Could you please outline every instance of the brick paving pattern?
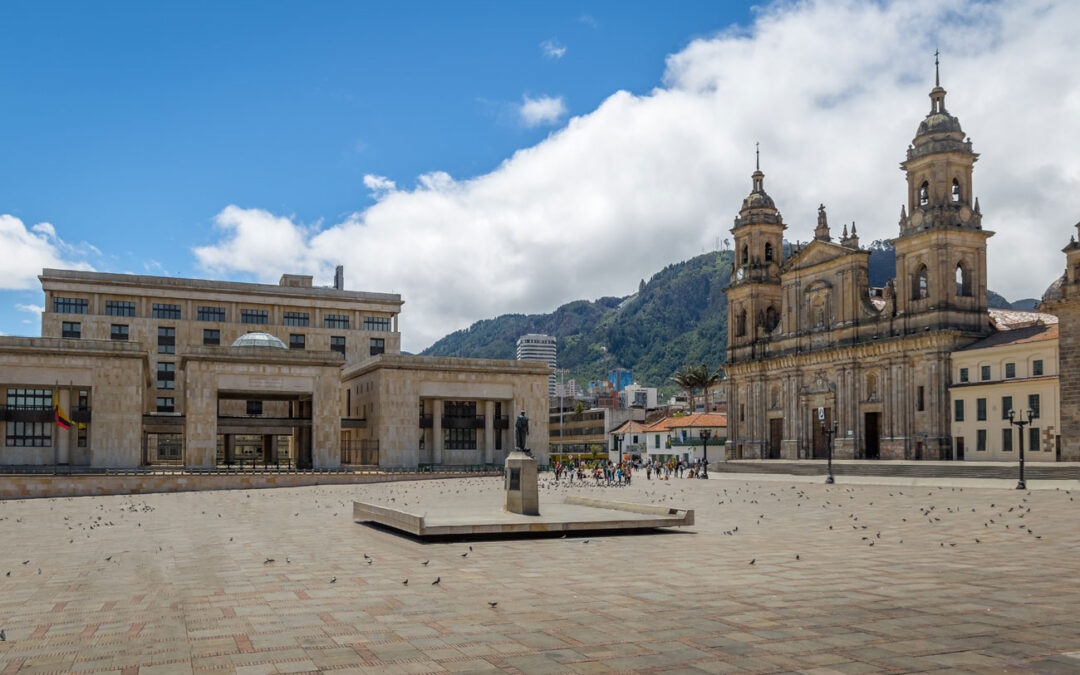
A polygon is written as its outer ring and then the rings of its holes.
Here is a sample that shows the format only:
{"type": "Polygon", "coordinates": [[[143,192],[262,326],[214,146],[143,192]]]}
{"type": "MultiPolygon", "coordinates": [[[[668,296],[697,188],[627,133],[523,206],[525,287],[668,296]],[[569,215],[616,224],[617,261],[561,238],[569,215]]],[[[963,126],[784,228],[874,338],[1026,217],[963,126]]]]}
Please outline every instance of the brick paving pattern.
{"type": "Polygon", "coordinates": [[[817,478],[761,479],[746,476],[646,482],[642,473],[630,488],[541,488],[542,501],[574,493],[695,508],[697,525],[667,534],[424,543],[350,520],[352,499],[372,500],[423,511],[449,504],[500,504],[501,479],[481,478],[430,482],[0,502],[0,629],[0,673],[346,673],[505,672],[538,673],[656,672],[865,673],[869,672],[1080,673],[1080,491],[865,484],[822,485],[817,478]]]}

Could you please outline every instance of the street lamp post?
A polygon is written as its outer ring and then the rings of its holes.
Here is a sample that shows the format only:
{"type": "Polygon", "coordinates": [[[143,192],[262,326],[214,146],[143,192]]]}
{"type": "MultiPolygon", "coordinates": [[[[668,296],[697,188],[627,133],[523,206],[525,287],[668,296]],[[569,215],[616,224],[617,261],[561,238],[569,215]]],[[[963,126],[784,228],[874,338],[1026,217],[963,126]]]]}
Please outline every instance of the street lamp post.
{"type": "Polygon", "coordinates": [[[1018,417],[1014,410],[1010,409],[1007,414],[1011,424],[1019,428],[1019,478],[1016,488],[1021,490],[1026,489],[1026,483],[1024,475],[1024,464],[1025,460],[1024,449],[1024,427],[1032,423],[1032,421],[1038,418],[1038,412],[1029,408],[1026,410],[1027,420],[1023,420],[1023,410],[1018,417]]]}
{"type": "Polygon", "coordinates": [[[821,424],[822,431],[826,435],[827,445],[827,477],[825,481],[826,484],[834,484],[834,480],[832,468],[833,439],[838,428],[838,421],[834,420],[828,427],[823,419],[821,424]]]}
{"type": "Polygon", "coordinates": [[[701,477],[707,479],[708,477],[707,469],[708,465],[707,452],[707,447],[708,441],[711,435],[711,430],[707,429],[702,429],[699,433],[703,443],[703,469],[701,477]]]}

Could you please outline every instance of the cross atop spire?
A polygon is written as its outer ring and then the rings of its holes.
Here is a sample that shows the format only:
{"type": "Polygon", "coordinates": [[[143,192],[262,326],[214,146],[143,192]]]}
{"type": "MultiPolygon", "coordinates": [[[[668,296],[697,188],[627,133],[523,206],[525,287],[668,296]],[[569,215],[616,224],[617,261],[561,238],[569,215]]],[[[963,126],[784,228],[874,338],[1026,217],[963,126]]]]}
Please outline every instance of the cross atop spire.
{"type": "Polygon", "coordinates": [[[934,54],[935,58],[935,86],[940,87],[939,61],[939,51],[936,49],[934,54]]]}
{"type": "Polygon", "coordinates": [[[759,148],[760,144],[759,142],[755,142],[756,167],[756,171],[760,171],[760,152],[759,148]]]}

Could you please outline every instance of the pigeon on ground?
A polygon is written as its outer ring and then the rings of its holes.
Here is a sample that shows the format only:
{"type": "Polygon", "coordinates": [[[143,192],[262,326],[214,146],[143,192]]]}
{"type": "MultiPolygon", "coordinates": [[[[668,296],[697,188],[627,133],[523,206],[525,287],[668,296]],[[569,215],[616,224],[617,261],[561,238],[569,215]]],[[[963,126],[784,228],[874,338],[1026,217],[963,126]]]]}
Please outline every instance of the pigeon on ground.
{"type": "Polygon", "coordinates": [[[436,585],[440,584],[441,580],[441,577],[437,577],[435,581],[432,582],[432,585],[436,585]]]}

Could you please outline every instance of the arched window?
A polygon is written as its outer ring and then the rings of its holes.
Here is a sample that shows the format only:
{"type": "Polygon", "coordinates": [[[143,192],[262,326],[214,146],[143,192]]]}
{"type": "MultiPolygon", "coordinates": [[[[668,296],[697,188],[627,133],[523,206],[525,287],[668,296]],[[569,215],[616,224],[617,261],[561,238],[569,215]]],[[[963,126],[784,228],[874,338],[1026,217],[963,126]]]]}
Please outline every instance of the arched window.
{"type": "Polygon", "coordinates": [[[746,330],[747,314],[745,308],[739,311],[737,317],[736,334],[741,337],[746,335],[746,330]]]}
{"type": "Polygon", "coordinates": [[[928,297],[928,275],[926,265],[921,265],[912,278],[912,300],[924,299],[928,297]]]}
{"type": "Polygon", "coordinates": [[[956,285],[956,295],[963,297],[970,297],[972,293],[970,273],[961,261],[957,264],[955,277],[956,285]]]}
{"type": "Polygon", "coordinates": [[[771,306],[766,310],[764,323],[766,331],[773,331],[777,326],[779,322],[779,314],[773,306],[771,306]]]}
{"type": "Polygon", "coordinates": [[[928,182],[924,181],[919,189],[919,205],[923,206],[927,205],[929,201],[928,192],[928,182]]]}
{"type": "Polygon", "coordinates": [[[741,264],[748,264],[748,246],[744,245],[742,249],[741,258],[741,264]]]}
{"type": "Polygon", "coordinates": [[[961,198],[961,194],[960,185],[957,179],[954,179],[952,185],[951,199],[953,203],[959,202],[961,198]]]}
{"type": "Polygon", "coordinates": [[[764,253],[764,257],[765,261],[773,261],[773,248],[771,243],[767,242],[765,245],[764,253]]]}

